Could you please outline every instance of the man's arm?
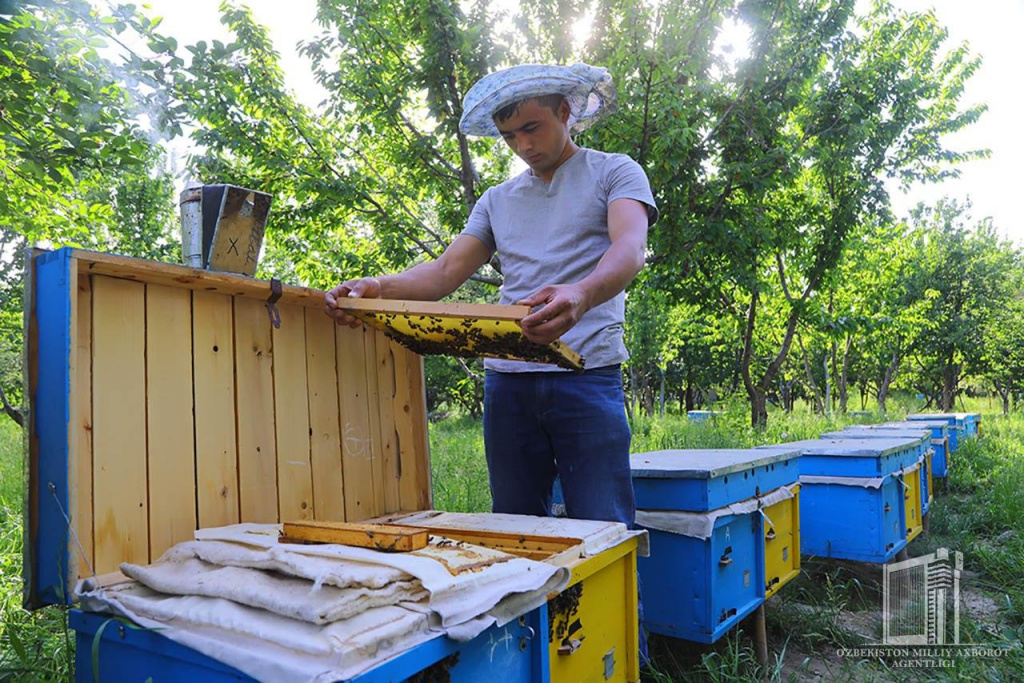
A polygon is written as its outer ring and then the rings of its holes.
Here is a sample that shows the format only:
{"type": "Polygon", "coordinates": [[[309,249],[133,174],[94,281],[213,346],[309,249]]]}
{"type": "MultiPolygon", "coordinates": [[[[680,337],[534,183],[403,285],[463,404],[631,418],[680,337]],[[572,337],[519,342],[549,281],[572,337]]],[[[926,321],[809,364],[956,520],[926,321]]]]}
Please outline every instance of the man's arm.
{"type": "Polygon", "coordinates": [[[608,223],[611,245],[590,274],[577,283],[545,286],[529,297],[516,303],[532,306],[544,305],[541,309],[523,319],[522,324],[524,335],[533,342],[545,344],[556,340],[575,325],[588,310],[610,299],[625,289],[644,266],[648,219],[647,209],[643,203],[632,199],[621,198],[610,203],[608,209],[608,223]]]}
{"type": "Polygon", "coordinates": [[[361,322],[336,307],[337,301],[352,297],[377,298],[436,301],[450,294],[490,259],[490,249],[479,239],[466,235],[459,235],[447,248],[437,260],[418,264],[400,273],[385,276],[354,279],[342,283],[325,294],[326,312],[341,324],[347,324],[354,327],[361,322]]]}

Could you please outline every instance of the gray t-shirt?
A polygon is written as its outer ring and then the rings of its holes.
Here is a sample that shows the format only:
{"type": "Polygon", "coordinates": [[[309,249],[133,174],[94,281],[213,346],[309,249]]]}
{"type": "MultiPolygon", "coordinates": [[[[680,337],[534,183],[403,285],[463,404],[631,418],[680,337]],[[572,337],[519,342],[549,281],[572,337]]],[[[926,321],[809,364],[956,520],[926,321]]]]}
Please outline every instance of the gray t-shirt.
{"type": "MultiPolygon", "coordinates": [[[[608,205],[615,200],[628,197],[647,205],[649,225],[653,225],[658,215],[647,177],[639,165],[627,156],[581,148],[557,169],[549,184],[529,170],[485,192],[478,201],[462,234],[475,237],[499,254],[504,278],[500,303],[513,304],[547,285],[576,283],[591,273],[611,244],[608,229],[608,205]]],[[[588,369],[624,362],[629,357],[623,339],[625,293],[620,294],[589,310],[575,326],[561,337],[561,341],[584,357],[588,369]]],[[[503,372],[561,371],[554,365],[487,359],[485,368],[503,372]]]]}

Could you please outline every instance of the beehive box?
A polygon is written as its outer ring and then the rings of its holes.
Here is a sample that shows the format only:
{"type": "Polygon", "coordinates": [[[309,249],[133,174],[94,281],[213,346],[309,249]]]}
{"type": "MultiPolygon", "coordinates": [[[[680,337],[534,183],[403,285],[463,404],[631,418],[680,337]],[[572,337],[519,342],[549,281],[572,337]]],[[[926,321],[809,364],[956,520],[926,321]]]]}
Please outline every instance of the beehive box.
{"type": "Polygon", "coordinates": [[[789,488],[795,493],[793,498],[784,499],[763,509],[764,522],[765,572],[765,599],[770,598],[787,583],[799,575],[801,564],[800,509],[800,485],[796,484],[789,488]]]}
{"type": "Polygon", "coordinates": [[[889,439],[845,438],[826,438],[783,443],[778,445],[757,447],[758,451],[773,452],[797,450],[801,453],[799,460],[799,475],[816,475],[850,477],[878,477],[897,472],[914,464],[920,456],[922,447],[920,440],[896,437],[889,439]]]}
{"type": "MultiPolygon", "coordinates": [[[[386,683],[409,680],[443,680],[465,683],[474,683],[489,672],[500,671],[501,680],[519,683],[532,683],[550,681],[546,643],[535,635],[543,632],[547,619],[547,604],[502,627],[492,626],[468,643],[458,643],[447,638],[436,638],[405,652],[350,680],[354,683],[386,683]]],[[[200,681],[204,683],[222,683],[256,680],[236,669],[152,631],[134,628],[120,621],[113,621],[107,616],[75,610],[70,613],[69,624],[76,633],[76,682],[97,683],[101,681],[200,681]],[[95,663],[92,655],[95,642],[98,648],[95,663]],[[94,663],[100,676],[94,675],[94,663]]]]}
{"type": "MultiPolygon", "coordinates": [[[[859,485],[855,478],[837,478],[830,482],[801,480],[801,551],[803,555],[878,563],[888,562],[907,545],[906,530],[905,497],[900,475],[888,474],[877,479],[877,486],[859,485]]],[[[864,485],[871,478],[864,478],[864,485]]]]}
{"type": "Polygon", "coordinates": [[[797,481],[799,474],[797,459],[800,455],[800,450],[783,448],[771,453],[750,449],[690,449],[658,451],[632,454],[630,459],[637,509],[653,510],[710,511],[745,499],[752,498],[797,481]]]}
{"type": "Polygon", "coordinates": [[[491,540],[496,531],[522,540],[523,548],[507,548],[511,552],[569,568],[571,575],[567,589],[547,603],[541,635],[547,654],[547,667],[552,681],[638,681],[640,676],[638,633],[637,576],[638,551],[641,538],[635,535],[618,538],[609,534],[616,525],[586,520],[461,513],[422,512],[387,516],[378,520],[430,528],[451,537],[494,547],[491,540]],[[533,539],[550,539],[538,545],[533,539]]]}
{"type": "Polygon", "coordinates": [[[708,538],[646,524],[638,513],[638,523],[646,526],[651,534],[651,557],[639,559],[640,579],[646,595],[655,595],[655,600],[645,602],[645,624],[654,632],[704,643],[713,643],[764,601],[770,563],[773,591],[799,572],[799,520],[794,524],[793,512],[800,509],[791,499],[773,505],[774,527],[767,531],[758,505],[746,512],[737,512],[727,506],[756,499],[798,481],[797,450],[770,453],[748,449],[691,449],[632,454],[631,467],[638,510],[674,513],[681,516],[707,514],[715,520],[708,538]]]}
{"type": "Polygon", "coordinates": [[[923,531],[923,516],[926,510],[923,504],[924,497],[922,487],[922,477],[923,467],[917,466],[904,472],[901,477],[901,482],[904,489],[904,505],[906,526],[905,531],[907,542],[913,541],[923,531]]]}
{"type": "Polygon", "coordinates": [[[921,439],[920,453],[926,465],[920,469],[922,498],[922,515],[928,513],[930,506],[932,494],[932,461],[936,458],[940,458],[945,464],[945,440],[938,440],[930,438],[930,430],[907,428],[903,429],[895,428],[883,428],[871,425],[849,426],[843,431],[822,434],[822,438],[870,438],[885,439],[898,438],[921,439]]]}
{"type": "Polygon", "coordinates": [[[741,514],[729,514],[716,518],[711,536],[705,539],[649,528],[651,556],[639,558],[638,569],[644,596],[644,624],[651,632],[703,643],[713,643],[734,627],[764,601],[764,533],[761,514],[757,510],[741,514]]]}
{"type": "Polygon", "coordinates": [[[958,436],[965,436],[977,434],[980,423],[980,414],[974,413],[921,413],[907,415],[907,421],[928,421],[941,420],[954,427],[959,432],[958,436]]]}
{"type": "MultiPolygon", "coordinates": [[[[26,281],[27,367],[31,422],[26,493],[25,602],[30,606],[69,601],[73,584],[80,578],[116,570],[121,562],[149,564],[175,543],[191,539],[196,529],[237,523],[311,519],[358,521],[404,510],[430,510],[431,490],[422,358],[374,329],[338,326],[323,313],[323,292],[285,285],[276,305],[281,327],[273,326],[267,305],[272,284],[250,278],[71,249],[31,254],[26,281]]],[[[441,637],[417,647],[392,668],[373,669],[375,676],[404,678],[457,654],[462,665],[444,665],[463,680],[477,680],[494,665],[482,643],[458,644],[441,637]]],[[[507,671],[526,671],[522,680],[547,680],[547,642],[524,634],[540,632],[548,618],[537,612],[495,635],[523,654],[507,671]]],[[[162,637],[146,645],[151,635],[128,628],[124,639],[137,651],[104,650],[104,663],[134,657],[152,671],[165,665],[164,652],[187,661],[201,656],[162,637]]],[[[622,586],[620,612],[633,608],[632,642],[623,635],[617,672],[629,656],[636,660],[636,595],[622,586]]],[[[74,622],[89,643],[98,628],[91,614],[76,614],[74,622]]],[[[620,631],[629,632],[628,616],[620,631]]],[[[237,680],[237,671],[222,679],[237,680]]]]}
{"type": "Polygon", "coordinates": [[[956,451],[959,444],[960,432],[956,427],[943,420],[907,420],[905,421],[885,423],[881,425],[877,425],[878,428],[918,428],[919,425],[929,428],[932,432],[933,439],[947,438],[948,444],[948,452],[950,456],[956,451]]]}

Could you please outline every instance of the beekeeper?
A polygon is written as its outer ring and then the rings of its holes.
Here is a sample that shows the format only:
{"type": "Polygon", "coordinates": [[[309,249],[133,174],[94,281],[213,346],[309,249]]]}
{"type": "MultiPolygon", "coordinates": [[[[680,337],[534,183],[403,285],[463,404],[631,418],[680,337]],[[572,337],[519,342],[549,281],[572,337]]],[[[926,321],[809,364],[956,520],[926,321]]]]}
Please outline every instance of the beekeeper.
{"type": "Polygon", "coordinates": [[[326,294],[327,311],[341,323],[355,325],[359,322],[333,307],[338,299],[351,296],[437,301],[454,291],[497,252],[502,268],[501,303],[536,307],[521,323],[525,337],[542,345],[559,339],[586,358],[585,372],[568,371],[551,365],[492,359],[485,360],[484,437],[494,512],[544,516],[551,514],[553,480],[560,478],[568,517],[634,523],[635,506],[629,466],[630,430],[625,416],[621,364],[629,357],[623,341],[624,290],[644,265],[647,230],[659,217],[645,171],[630,157],[579,147],[571,137],[613,111],[615,90],[608,70],[578,63],[572,66],[522,65],[495,72],[478,81],[465,96],[460,128],[465,135],[501,137],[529,168],[522,173],[486,191],[477,202],[464,229],[437,260],[419,264],[398,274],[345,281],[326,294]]]}

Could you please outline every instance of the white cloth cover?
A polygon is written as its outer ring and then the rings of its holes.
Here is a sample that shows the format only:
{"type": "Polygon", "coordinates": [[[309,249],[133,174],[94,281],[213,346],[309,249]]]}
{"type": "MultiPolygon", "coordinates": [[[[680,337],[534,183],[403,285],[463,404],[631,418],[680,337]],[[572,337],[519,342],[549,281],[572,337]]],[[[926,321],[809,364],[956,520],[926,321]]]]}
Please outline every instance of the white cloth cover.
{"type": "Polygon", "coordinates": [[[426,548],[408,553],[388,553],[336,545],[287,545],[278,543],[280,525],[243,524],[196,532],[197,541],[177,545],[151,566],[122,565],[123,572],[149,585],[133,581],[105,588],[89,580],[80,581],[75,592],[86,609],[120,614],[147,628],[158,628],[167,637],[232,666],[257,679],[279,681],[347,679],[442,633],[466,642],[493,625],[501,626],[546,602],[548,595],[565,589],[571,574],[567,568],[536,562],[497,551],[434,537],[426,548]],[[180,594],[170,595],[153,590],[149,586],[180,594]]]}
{"type": "Polygon", "coordinates": [[[705,540],[711,537],[717,520],[723,516],[747,514],[770,506],[795,496],[794,485],[780,487],[759,498],[752,498],[706,512],[665,511],[655,510],[638,510],[636,514],[637,524],[648,528],[705,540]]]}

